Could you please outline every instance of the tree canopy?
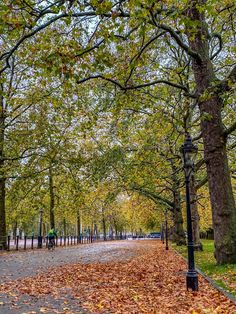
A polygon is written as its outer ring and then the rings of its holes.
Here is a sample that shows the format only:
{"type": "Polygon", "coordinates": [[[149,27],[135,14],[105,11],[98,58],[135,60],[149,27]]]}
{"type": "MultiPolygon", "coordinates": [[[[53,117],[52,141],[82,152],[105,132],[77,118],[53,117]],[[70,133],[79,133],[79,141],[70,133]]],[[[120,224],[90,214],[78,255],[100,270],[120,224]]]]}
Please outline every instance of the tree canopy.
{"type": "Polygon", "coordinates": [[[235,146],[236,125],[235,96],[236,69],[235,62],[235,2],[230,0],[220,2],[213,0],[166,1],[138,0],[125,1],[17,0],[4,0],[0,5],[0,238],[1,246],[6,246],[6,235],[18,226],[27,233],[37,232],[37,220],[39,207],[44,209],[45,233],[49,226],[56,226],[63,234],[81,232],[83,228],[111,234],[122,232],[142,233],[161,228],[164,210],[168,209],[173,222],[172,231],[174,240],[179,244],[185,243],[184,179],[180,150],[186,133],[190,133],[199,150],[195,166],[195,176],[191,180],[191,203],[194,220],[194,234],[196,243],[200,242],[199,232],[214,228],[217,263],[230,263],[236,261],[235,146]]]}

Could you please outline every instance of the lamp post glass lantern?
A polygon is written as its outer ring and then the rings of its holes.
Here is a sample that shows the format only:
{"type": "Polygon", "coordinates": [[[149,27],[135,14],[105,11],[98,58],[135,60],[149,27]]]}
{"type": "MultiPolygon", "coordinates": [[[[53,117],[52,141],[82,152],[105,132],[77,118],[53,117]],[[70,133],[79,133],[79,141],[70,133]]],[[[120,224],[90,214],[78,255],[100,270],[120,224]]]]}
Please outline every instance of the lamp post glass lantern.
{"type": "Polygon", "coordinates": [[[193,292],[198,290],[198,275],[195,269],[194,254],[194,245],[193,241],[192,222],[191,214],[190,195],[190,179],[191,175],[194,170],[194,158],[197,153],[197,146],[193,145],[191,137],[187,133],[185,141],[181,148],[181,151],[183,159],[184,170],[185,174],[186,196],[186,200],[187,222],[187,236],[188,258],[188,271],[186,276],[187,290],[191,288],[193,292]]]}

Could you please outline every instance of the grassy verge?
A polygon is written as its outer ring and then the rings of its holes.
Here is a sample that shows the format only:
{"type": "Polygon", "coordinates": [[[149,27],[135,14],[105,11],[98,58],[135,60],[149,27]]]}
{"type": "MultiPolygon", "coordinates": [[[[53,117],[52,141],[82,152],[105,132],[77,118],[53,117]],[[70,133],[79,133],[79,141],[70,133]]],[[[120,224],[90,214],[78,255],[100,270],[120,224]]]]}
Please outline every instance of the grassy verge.
{"type": "MultiPolygon", "coordinates": [[[[203,248],[203,252],[195,252],[195,258],[196,266],[201,270],[208,276],[210,277],[221,287],[232,294],[236,297],[236,264],[226,265],[217,265],[214,256],[214,244],[213,240],[202,240],[203,248]]],[[[172,243],[172,247],[180,253],[185,257],[187,257],[187,247],[178,246],[172,243]]]]}

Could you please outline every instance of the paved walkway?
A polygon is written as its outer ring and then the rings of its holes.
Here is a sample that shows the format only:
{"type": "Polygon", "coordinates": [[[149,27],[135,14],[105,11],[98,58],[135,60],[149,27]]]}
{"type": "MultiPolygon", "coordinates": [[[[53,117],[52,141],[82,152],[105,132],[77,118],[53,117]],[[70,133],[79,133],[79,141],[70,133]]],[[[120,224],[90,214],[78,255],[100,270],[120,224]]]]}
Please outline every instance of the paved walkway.
{"type": "Polygon", "coordinates": [[[0,254],[0,278],[1,282],[0,289],[0,314],[39,314],[44,313],[55,314],[142,314],[236,314],[236,306],[207,283],[203,278],[199,278],[200,291],[196,293],[186,291],[185,273],[187,266],[183,259],[172,250],[166,251],[161,241],[157,240],[121,241],[95,243],[76,247],[58,248],[53,252],[45,250],[0,254]]]}
{"type": "Polygon", "coordinates": [[[129,241],[100,242],[68,247],[58,247],[53,251],[49,251],[46,249],[36,249],[32,251],[22,251],[11,253],[4,253],[0,254],[0,283],[29,276],[32,276],[42,272],[48,271],[48,268],[52,266],[58,266],[76,263],[91,263],[100,262],[102,263],[112,261],[121,261],[130,257],[135,254],[134,248],[137,246],[137,242],[131,240],[129,241]],[[126,251],[126,255],[120,255],[120,250],[126,251]]]}
{"type": "MultiPolygon", "coordinates": [[[[129,241],[100,242],[91,244],[86,244],[69,247],[58,247],[53,252],[46,249],[30,251],[24,251],[5,253],[0,253],[0,283],[8,283],[13,286],[15,280],[44,273],[50,272],[50,268],[55,270],[55,267],[71,264],[80,263],[82,264],[93,263],[121,262],[131,258],[137,254],[138,242],[129,240],[129,241]]],[[[7,295],[0,292],[0,314],[21,314],[26,313],[28,314],[43,313],[45,307],[48,308],[57,309],[59,313],[67,313],[67,304],[70,303],[70,310],[76,313],[86,313],[82,309],[78,307],[78,302],[71,296],[70,291],[66,292],[64,290],[63,296],[57,299],[50,295],[37,298],[27,295],[21,295],[15,294],[7,295]]]]}

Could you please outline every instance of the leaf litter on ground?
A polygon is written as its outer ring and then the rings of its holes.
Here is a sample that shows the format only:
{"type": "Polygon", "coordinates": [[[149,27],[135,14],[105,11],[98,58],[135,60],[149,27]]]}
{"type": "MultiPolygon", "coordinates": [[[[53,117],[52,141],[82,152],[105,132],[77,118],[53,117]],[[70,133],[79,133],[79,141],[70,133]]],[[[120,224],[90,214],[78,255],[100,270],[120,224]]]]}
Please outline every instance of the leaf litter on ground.
{"type": "MultiPolygon", "coordinates": [[[[187,266],[184,260],[171,249],[166,251],[164,245],[159,241],[143,241],[136,241],[137,245],[134,248],[136,256],[127,261],[117,262],[85,264],[72,264],[51,268],[49,272],[40,274],[36,276],[17,280],[0,285],[0,292],[26,294],[40,298],[41,296],[50,294],[56,299],[62,298],[65,291],[77,302],[79,307],[84,309],[88,313],[102,313],[139,314],[143,313],[150,314],[173,314],[177,313],[206,314],[236,314],[236,304],[228,299],[214,288],[203,278],[199,275],[199,292],[186,291],[186,282],[185,273],[187,266]]],[[[70,301],[66,299],[64,313],[76,313],[70,311],[70,301]]],[[[126,254],[121,248],[120,254],[126,254]]]]}

